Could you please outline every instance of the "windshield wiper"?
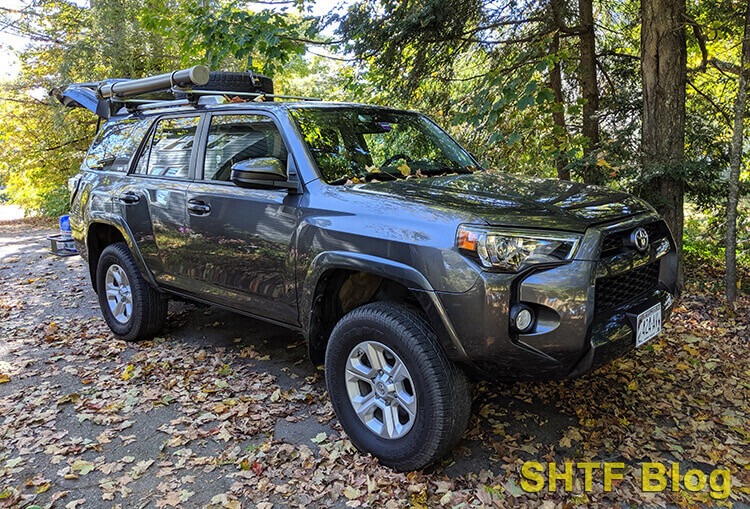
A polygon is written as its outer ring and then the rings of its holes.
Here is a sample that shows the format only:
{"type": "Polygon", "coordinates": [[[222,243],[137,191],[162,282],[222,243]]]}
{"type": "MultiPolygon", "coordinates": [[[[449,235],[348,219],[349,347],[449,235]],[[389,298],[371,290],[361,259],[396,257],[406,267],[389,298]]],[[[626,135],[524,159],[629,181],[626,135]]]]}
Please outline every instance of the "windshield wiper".
{"type": "Polygon", "coordinates": [[[421,174],[430,176],[446,174],[470,174],[473,172],[465,167],[444,167],[446,168],[428,169],[424,170],[420,170],[421,174]]]}
{"type": "Polygon", "coordinates": [[[406,178],[400,173],[392,173],[381,171],[367,172],[362,178],[367,182],[374,180],[378,180],[391,181],[406,178]]]}
{"type": "Polygon", "coordinates": [[[382,171],[375,171],[371,172],[368,172],[356,175],[351,175],[339,178],[328,183],[331,185],[343,185],[355,179],[361,182],[370,182],[374,180],[391,181],[407,178],[402,173],[398,172],[393,173],[382,171]]]}

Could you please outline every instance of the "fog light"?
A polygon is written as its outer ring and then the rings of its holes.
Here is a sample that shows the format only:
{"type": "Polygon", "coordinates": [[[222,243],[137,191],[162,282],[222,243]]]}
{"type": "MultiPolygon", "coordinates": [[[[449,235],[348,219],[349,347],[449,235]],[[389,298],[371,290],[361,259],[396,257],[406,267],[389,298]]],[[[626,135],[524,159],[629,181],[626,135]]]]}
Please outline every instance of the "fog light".
{"type": "Polygon", "coordinates": [[[534,313],[528,306],[517,304],[511,308],[510,317],[510,323],[513,328],[519,332],[524,333],[528,332],[534,327],[534,313]]]}

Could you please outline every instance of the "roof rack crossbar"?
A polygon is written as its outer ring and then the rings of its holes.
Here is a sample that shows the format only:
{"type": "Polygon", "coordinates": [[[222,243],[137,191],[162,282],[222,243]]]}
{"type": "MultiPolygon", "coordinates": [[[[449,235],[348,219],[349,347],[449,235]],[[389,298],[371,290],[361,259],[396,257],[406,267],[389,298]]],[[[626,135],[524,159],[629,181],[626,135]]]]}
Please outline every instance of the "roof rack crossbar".
{"type": "Polygon", "coordinates": [[[171,102],[174,100],[154,99],[146,99],[124,98],[111,98],[110,101],[126,104],[147,104],[159,102],[171,102]]]}
{"type": "Polygon", "coordinates": [[[210,90],[202,90],[180,89],[177,91],[184,93],[198,95],[218,95],[235,96],[258,97],[267,97],[277,99],[302,100],[303,101],[322,101],[321,98],[288,95],[270,94],[260,92],[242,92],[232,91],[210,90]]]}
{"type": "MultiPolygon", "coordinates": [[[[127,105],[130,104],[130,108],[139,111],[154,109],[186,106],[197,103],[189,99],[163,100],[124,98],[115,97],[110,98],[113,101],[123,103],[127,105]]],[[[322,101],[322,99],[302,96],[293,96],[248,92],[223,91],[211,90],[192,90],[180,89],[181,92],[193,95],[210,96],[226,96],[265,97],[283,99],[310,101],[322,101]]]]}
{"type": "Polygon", "coordinates": [[[180,99],[178,100],[155,101],[151,101],[141,104],[137,105],[134,109],[138,111],[143,111],[151,109],[155,109],[171,107],[186,106],[193,104],[192,102],[187,99],[180,99]]]}
{"type": "MultiPolygon", "coordinates": [[[[166,100],[154,99],[146,99],[126,98],[115,96],[110,98],[111,101],[124,104],[131,110],[143,111],[153,109],[183,106],[195,104],[195,100],[185,99],[166,100]]],[[[269,94],[252,92],[219,91],[217,90],[195,90],[181,89],[178,91],[188,94],[206,96],[231,96],[258,97],[266,97],[280,99],[311,101],[322,101],[322,99],[310,97],[269,94]]]]}

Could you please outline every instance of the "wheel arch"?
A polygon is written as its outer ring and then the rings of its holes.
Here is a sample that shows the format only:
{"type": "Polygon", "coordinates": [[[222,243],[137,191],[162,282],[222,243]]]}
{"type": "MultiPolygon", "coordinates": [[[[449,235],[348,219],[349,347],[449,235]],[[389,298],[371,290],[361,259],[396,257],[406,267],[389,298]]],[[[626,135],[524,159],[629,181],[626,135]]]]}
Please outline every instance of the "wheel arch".
{"type": "Polygon", "coordinates": [[[304,283],[300,297],[301,319],[311,361],[317,365],[322,364],[330,334],[339,318],[355,307],[378,300],[387,300],[401,302],[412,306],[425,315],[449,358],[457,362],[465,361],[466,354],[439,298],[427,279],[413,267],[392,260],[359,253],[330,251],[321,253],[313,260],[304,283]]]}
{"type": "Polygon", "coordinates": [[[117,242],[125,242],[133,256],[144,279],[152,286],[156,288],[157,286],[152,274],[148,269],[135,241],[132,233],[126,222],[120,217],[109,214],[95,214],[90,218],[86,232],[86,247],[88,258],[90,276],[95,292],[97,292],[96,271],[101,253],[107,246],[117,242]]]}

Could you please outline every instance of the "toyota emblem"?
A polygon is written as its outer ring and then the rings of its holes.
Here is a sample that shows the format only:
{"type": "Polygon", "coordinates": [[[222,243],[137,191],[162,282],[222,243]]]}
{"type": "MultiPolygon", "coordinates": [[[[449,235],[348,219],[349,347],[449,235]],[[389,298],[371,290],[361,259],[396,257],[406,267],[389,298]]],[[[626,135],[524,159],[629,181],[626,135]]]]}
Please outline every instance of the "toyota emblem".
{"type": "Polygon", "coordinates": [[[646,251],[649,245],[649,236],[645,229],[641,227],[639,227],[632,232],[630,238],[631,244],[635,246],[637,250],[642,252],[646,251]]]}

